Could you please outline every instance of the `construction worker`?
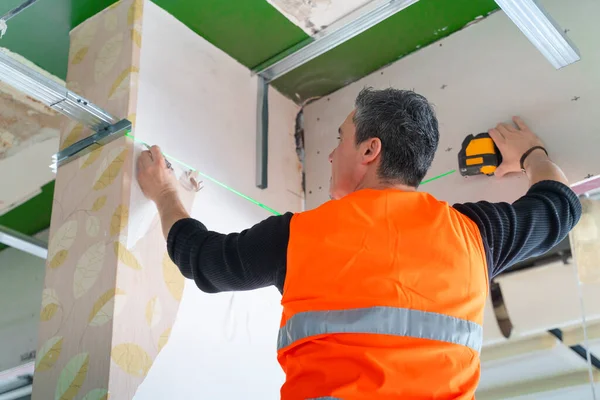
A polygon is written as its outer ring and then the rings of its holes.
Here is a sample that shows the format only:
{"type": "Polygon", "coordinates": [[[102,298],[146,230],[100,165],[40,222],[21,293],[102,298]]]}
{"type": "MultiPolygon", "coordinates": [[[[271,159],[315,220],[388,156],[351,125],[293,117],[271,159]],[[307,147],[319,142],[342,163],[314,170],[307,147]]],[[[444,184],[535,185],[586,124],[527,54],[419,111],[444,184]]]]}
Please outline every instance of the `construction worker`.
{"type": "Polygon", "coordinates": [[[208,293],[251,290],[275,285],[282,294],[283,313],[277,346],[278,359],[287,377],[280,394],[283,399],[472,399],[479,381],[483,314],[490,279],[520,260],[543,254],[564,239],[580,218],[581,206],[560,169],[549,158],[542,143],[520,118],[514,118],[514,124],[500,124],[489,132],[504,157],[496,176],[525,171],[531,185],[527,193],[513,204],[481,202],[450,206],[417,189],[430,167],[439,142],[438,123],[432,107],[424,97],[411,91],[365,89],[358,95],[354,109],[339,128],[339,143],[329,157],[332,166],[331,201],[311,211],[270,217],[247,230],[227,235],[209,231],[202,223],[189,217],[177,196],[176,183],[157,146],[142,154],[138,161],[138,180],[145,195],[157,204],[170,256],[185,277],[192,279],[201,290],[208,293]]]}

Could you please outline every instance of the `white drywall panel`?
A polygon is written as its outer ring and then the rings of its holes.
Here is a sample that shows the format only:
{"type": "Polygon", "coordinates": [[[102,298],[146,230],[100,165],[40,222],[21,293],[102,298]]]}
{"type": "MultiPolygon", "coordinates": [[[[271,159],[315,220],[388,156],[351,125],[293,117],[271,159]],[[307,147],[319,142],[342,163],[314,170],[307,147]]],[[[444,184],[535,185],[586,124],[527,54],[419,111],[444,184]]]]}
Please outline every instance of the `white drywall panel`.
{"type": "Polygon", "coordinates": [[[42,186],[55,179],[55,175],[51,171],[50,167],[52,155],[58,151],[59,140],[57,134],[52,134],[43,140],[35,143],[27,147],[10,157],[0,160],[0,204],[0,216],[28,200],[39,193],[42,186]]]}
{"type": "MultiPolygon", "coordinates": [[[[29,352],[35,352],[37,348],[38,329],[42,300],[42,294],[45,271],[45,260],[13,248],[8,248],[0,252],[0,305],[2,305],[2,312],[0,312],[0,372],[17,367],[30,361],[27,356],[29,352]]],[[[43,240],[47,240],[47,230],[35,236],[43,240]]]]}
{"type": "MultiPolygon", "coordinates": [[[[514,329],[512,333],[515,337],[531,335],[551,329],[577,325],[582,321],[582,311],[580,297],[580,290],[573,265],[565,265],[559,262],[547,266],[534,268],[499,276],[496,280],[500,285],[507,310],[514,329]]],[[[586,316],[586,320],[590,323],[600,320],[600,284],[583,284],[581,288],[586,316]]]]}
{"type": "Polygon", "coordinates": [[[478,391],[484,391],[489,389],[512,385],[523,382],[542,378],[546,376],[555,376],[572,372],[586,370],[586,365],[585,361],[566,346],[559,344],[549,350],[526,353],[521,355],[500,360],[489,362],[482,365],[482,371],[478,391]]]}
{"type": "MultiPolygon", "coordinates": [[[[556,71],[501,11],[448,37],[307,106],[305,110],[307,208],[313,208],[327,200],[330,168],[327,156],[335,146],[338,127],[352,109],[356,95],[365,86],[380,88],[390,87],[412,89],[424,95],[434,104],[440,123],[440,145],[429,178],[457,168],[457,155],[465,135],[486,131],[500,121],[509,121],[513,115],[521,115],[531,128],[543,138],[553,158],[564,170],[572,183],[583,180],[588,174],[600,174],[600,133],[597,121],[598,105],[600,101],[600,47],[598,43],[600,32],[597,17],[600,13],[600,3],[594,0],[546,0],[541,2],[562,27],[569,30],[568,34],[580,50],[582,61],[561,70],[556,71]]],[[[527,189],[526,177],[520,176],[500,180],[488,177],[463,178],[457,173],[426,185],[421,188],[448,202],[464,202],[484,199],[494,201],[513,201],[527,189]]]]}
{"type": "MultiPolygon", "coordinates": [[[[263,191],[255,187],[255,155],[257,82],[244,67],[194,33],[153,3],[146,1],[144,13],[136,136],[147,142],[160,145],[165,152],[281,212],[300,210],[302,206],[300,169],[295,150],[294,129],[297,106],[274,90],[269,91],[269,188],[263,191]]],[[[276,339],[281,315],[280,296],[274,287],[251,292],[210,295],[201,292],[188,280],[179,313],[168,344],[162,351],[136,395],[136,399],[188,398],[227,399],[248,398],[277,399],[284,377],[276,361],[276,339]]],[[[204,189],[197,195],[192,216],[202,221],[210,229],[226,233],[243,230],[269,216],[268,212],[206,180],[204,189]]]]}
{"type": "MultiPolygon", "coordinates": [[[[525,388],[526,382],[516,390],[510,387],[505,387],[505,390],[499,389],[495,389],[493,394],[489,394],[485,392],[477,393],[477,400],[594,400],[592,389],[589,383],[573,386],[564,387],[556,390],[547,390],[537,391],[525,388]],[[530,393],[523,395],[512,395],[520,392],[525,393],[530,393]]],[[[556,383],[565,378],[563,375],[547,377],[544,382],[536,382],[536,385],[547,385],[552,388],[556,387],[556,383]]],[[[583,378],[579,378],[578,381],[585,381],[586,372],[582,371],[578,374],[583,378]]],[[[600,389],[600,384],[596,383],[596,394],[600,389]]]]}

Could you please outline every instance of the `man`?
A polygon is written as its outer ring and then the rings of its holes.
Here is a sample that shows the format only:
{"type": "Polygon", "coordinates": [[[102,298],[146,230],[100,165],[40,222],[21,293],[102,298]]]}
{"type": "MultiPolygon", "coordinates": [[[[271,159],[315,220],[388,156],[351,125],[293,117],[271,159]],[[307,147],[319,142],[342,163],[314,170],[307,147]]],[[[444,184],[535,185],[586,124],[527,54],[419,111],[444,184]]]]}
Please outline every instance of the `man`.
{"type": "Polygon", "coordinates": [[[483,202],[450,206],[416,190],[428,171],[438,144],[438,122],[427,99],[411,91],[365,89],[358,95],[355,109],[339,128],[339,144],[329,157],[332,165],[331,201],[312,211],[272,217],[239,234],[225,235],[210,231],[200,222],[190,218],[178,200],[173,179],[157,146],[140,156],[138,178],[145,195],[157,203],[170,255],[185,277],[193,279],[200,289],[209,293],[254,289],[275,285],[282,293],[283,314],[278,342],[278,359],[287,376],[281,391],[282,399],[472,399],[479,380],[483,312],[490,279],[518,261],[544,253],[560,242],[578,221],[582,208],[560,169],[550,161],[541,142],[518,117],[513,119],[516,125],[500,124],[489,132],[504,157],[495,174],[499,176],[524,170],[531,183],[529,191],[512,205],[483,202]]]}

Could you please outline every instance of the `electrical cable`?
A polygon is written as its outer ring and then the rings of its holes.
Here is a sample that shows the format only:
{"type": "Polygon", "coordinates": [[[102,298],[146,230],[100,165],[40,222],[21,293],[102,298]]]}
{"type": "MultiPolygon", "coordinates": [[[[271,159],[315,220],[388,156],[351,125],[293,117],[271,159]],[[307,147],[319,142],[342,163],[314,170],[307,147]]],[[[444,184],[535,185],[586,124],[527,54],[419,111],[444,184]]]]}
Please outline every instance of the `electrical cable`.
{"type": "MultiPolygon", "coordinates": [[[[164,157],[170,161],[174,162],[192,171],[197,173],[204,178],[243,198],[275,215],[281,215],[281,213],[250,197],[240,192],[229,186],[210,176],[201,172],[184,162],[163,152],[164,157]]],[[[452,174],[456,172],[456,170],[451,170],[449,171],[426,180],[422,181],[421,185],[426,184],[452,174]]],[[[134,136],[130,133],[126,133],[125,136],[147,147],[151,146],[142,140],[134,136]]]]}

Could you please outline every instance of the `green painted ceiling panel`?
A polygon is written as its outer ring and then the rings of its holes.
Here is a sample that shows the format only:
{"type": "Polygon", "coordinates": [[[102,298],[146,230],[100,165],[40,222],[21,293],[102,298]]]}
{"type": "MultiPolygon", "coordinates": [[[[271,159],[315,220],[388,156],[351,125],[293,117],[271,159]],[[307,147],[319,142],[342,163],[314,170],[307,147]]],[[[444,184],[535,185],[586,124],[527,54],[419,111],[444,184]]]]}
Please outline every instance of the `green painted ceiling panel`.
{"type": "Polygon", "coordinates": [[[498,8],[494,0],[420,0],[418,2],[325,54],[278,79],[272,84],[280,91],[296,101],[300,102],[313,97],[323,96],[343,87],[394,61],[417,50],[417,46],[423,47],[462,28],[479,16],[484,16],[498,8]]]}
{"type": "Polygon", "coordinates": [[[117,2],[117,0],[68,0],[71,4],[71,10],[70,27],[73,28],[79,25],[86,20],[113,4],[117,2]]]}
{"type": "MultiPolygon", "coordinates": [[[[0,217],[0,225],[2,225],[18,231],[27,235],[33,235],[49,227],[51,214],[55,182],[53,181],[42,187],[42,192],[22,205],[1,216],[0,217]]],[[[0,244],[0,251],[6,247],[0,244]]]]}
{"type": "MultiPolygon", "coordinates": [[[[66,78],[67,65],[69,46],[69,37],[71,9],[71,0],[40,0],[7,22],[8,26],[7,32],[0,42],[1,46],[21,55],[50,73],[62,79],[66,78]]],[[[23,3],[23,0],[2,0],[0,7],[0,16],[23,3]]]]}
{"type": "Polygon", "coordinates": [[[155,0],[156,3],[204,38],[227,53],[246,67],[252,68],[309,37],[302,30],[291,22],[265,0],[204,0],[200,1],[180,0],[155,0]]]}

